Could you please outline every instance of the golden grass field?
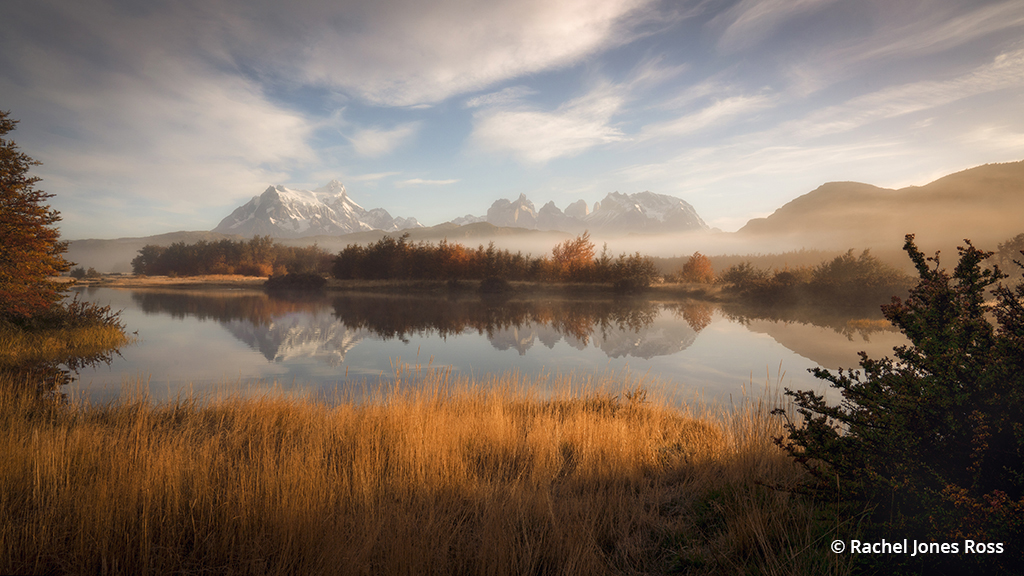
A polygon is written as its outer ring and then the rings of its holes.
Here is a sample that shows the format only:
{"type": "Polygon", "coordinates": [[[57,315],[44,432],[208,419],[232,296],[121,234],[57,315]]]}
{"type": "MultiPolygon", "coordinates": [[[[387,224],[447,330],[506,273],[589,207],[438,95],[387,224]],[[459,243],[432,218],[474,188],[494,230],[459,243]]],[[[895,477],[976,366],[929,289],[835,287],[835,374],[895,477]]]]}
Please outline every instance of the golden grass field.
{"type": "Polygon", "coordinates": [[[768,414],[773,395],[724,411],[674,408],[648,399],[640,384],[568,376],[555,383],[556,394],[541,394],[537,385],[513,374],[470,382],[442,370],[400,375],[394,389],[367,400],[267,397],[181,400],[157,405],[140,393],[109,405],[42,403],[0,380],[0,573],[79,574],[541,574],[847,574],[844,558],[828,552],[831,530],[814,521],[816,503],[772,486],[793,487],[804,475],[770,440],[782,432],[778,418],[768,414]]]}

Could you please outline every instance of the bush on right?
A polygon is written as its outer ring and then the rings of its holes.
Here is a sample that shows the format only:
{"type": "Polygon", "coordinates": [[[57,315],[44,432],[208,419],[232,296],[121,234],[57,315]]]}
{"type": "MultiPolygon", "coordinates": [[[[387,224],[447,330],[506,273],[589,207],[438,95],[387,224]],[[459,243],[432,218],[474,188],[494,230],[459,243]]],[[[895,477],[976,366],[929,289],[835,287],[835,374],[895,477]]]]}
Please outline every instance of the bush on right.
{"type": "Polygon", "coordinates": [[[836,504],[836,514],[845,519],[864,513],[859,536],[865,540],[958,543],[958,554],[865,555],[860,566],[898,572],[956,573],[971,566],[988,572],[1021,573],[1024,568],[1024,308],[1024,285],[1012,290],[999,282],[1006,277],[996,266],[985,268],[982,263],[993,254],[977,249],[968,241],[959,249],[960,259],[952,274],[940,268],[938,256],[926,258],[908,234],[904,247],[917,269],[920,279],[904,302],[895,296],[883,309],[884,316],[906,335],[911,345],[894,348],[894,358],[871,359],[861,352],[860,370],[811,370],[841,393],[843,402],[833,406],[816,392],[786,390],[802,419],[786,419],[787,438],[776,439],[815,478],[808,491],[836,504]],[[1002,552],[967,553],[968,543],[1002,543],[1002,552]]]}

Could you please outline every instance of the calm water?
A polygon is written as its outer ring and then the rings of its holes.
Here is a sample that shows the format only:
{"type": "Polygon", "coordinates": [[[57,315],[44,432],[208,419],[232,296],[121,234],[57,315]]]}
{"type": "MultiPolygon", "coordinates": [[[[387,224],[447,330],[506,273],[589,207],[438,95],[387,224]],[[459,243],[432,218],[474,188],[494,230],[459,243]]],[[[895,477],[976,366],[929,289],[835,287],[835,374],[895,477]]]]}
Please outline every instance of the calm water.
{"type": "Polygon", "coordinates": [[[515,371],[528,378],[570,373],[641,376],[672,401],[689,401],[696,395],[708,402],[728,402],[741,396],[745,388],[759,394],[768,381],[793,388],[824,390],[825,386],[806,371],[813,367],[856,367],[860,349],[875,357],[891,354],[892,347],[905,342],[898,332],[879,329],[880,323],[854,319],[804,320],[757,319],[702,303],[661,303],[616,299],[545,299],[494,301],[472,297],[328,296],[315,299],[282,299],[251,291],[168,291],[80,288],[80,297],[119,310],[129,332],[137,332],[138,343],[124,348],[111,364],[83,370],[67,391],[101,402],[115,398],[140,381],[145,383],[156,401],[186,393],[211,394],[241,385],[251,393],[310,393],[370,389],[392,379],[396,368],[449,369],[457,375],[481,376],[515,371]]]}

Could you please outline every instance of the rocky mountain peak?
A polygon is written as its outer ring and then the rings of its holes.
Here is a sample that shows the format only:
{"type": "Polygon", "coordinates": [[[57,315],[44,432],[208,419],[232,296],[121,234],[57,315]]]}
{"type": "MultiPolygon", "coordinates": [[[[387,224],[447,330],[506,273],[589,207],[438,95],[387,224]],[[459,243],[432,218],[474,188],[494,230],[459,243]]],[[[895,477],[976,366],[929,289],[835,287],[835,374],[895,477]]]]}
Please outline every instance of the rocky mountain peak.
{"type": "Polygon", "coordinates": [[[349,198],[343,184],[335,179],[327,184],[312,191],[291,189],[281,185],[271,186],[261,195],[235,210],[215,228],[214,232],[246,236],[267,235],[278,238],[291,238],[320,235],[337,235],[377,229],[391,231],[422,226],[413,218],[393,218],[385,209],[377,208],[367,211],[349,198]]]}

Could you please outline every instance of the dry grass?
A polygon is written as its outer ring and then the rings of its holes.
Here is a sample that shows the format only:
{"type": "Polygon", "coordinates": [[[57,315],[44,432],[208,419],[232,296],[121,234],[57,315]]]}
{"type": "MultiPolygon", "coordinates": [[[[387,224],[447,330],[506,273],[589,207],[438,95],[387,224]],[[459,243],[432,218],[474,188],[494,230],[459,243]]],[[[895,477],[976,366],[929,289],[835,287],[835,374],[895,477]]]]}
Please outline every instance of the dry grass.
{"type": "Polygon", "coordinates": [[[170,276],[120,275],[106,275],[96,278],[87,278],[74,281],[73,284],[84,286],[92,286],[116,288],[223,288],[248,288],[260,290],[267,277],[260,277],[237,275],[226,275],[170,276]]]}
{"type": "Polygon", "coordinates": [[[12,327],[0,326],[0,370],[47,362],[65,362],[69,358],[88,358],[128,345],[132,341],[119,326],[107,325],[95,325],[84,327],[44,329],[29,331],[20,330],[12,327]]]}
{"type": "Polygon", "coordinates": [[[0,392],[0,572],[99,574],[522,574],[689,573],[827,574],[847,571],[826,548],[832,538],[812,520],[813,504],[761,484],[792,486],[803,474],[769,440],[781,430],[764,405],[754,403],[724,414],[690,414],[648,401],[634,382],[612,395],[590,380],[562,381],[563,393],[542,399],[535,386],[512,375],[472,384],[435,371],[427,375],[403,374],[396,390],[365,403],[272,397],[154,405],[143,396],[104,406],[43,404],[12,392],[0,392]]]}

